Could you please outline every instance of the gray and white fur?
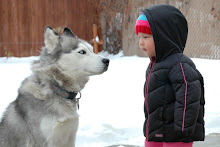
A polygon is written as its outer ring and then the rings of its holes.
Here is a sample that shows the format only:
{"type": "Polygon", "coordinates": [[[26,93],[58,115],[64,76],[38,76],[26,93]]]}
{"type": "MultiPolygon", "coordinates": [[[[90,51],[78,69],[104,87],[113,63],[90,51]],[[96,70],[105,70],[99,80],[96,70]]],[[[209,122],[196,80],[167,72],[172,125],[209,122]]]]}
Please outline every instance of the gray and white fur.
{"type": "Polygon", "coordinates": [[[75,141],[79,120],[77,112],[77,103],[73,100],[66,99],[54,92],[51,87],[54,84],[67,91],[76,93],[81,91],[89,80],[89,76],[101,74],[107,70],[109,64],[109,60],[103,57],[94,54],[92,46],[85,41],[76,37],[69,28],[65,28],[62,35],[58,35],[51,27],[46,27],[45,30],[44,37],[45,47],[42,48],[40,58],[32,63],[32,75],[25,79],[22,83],[18,91],[17,99],[9,105],[4,114],[0,126],[0,147],[75,147],[75,141]]]}

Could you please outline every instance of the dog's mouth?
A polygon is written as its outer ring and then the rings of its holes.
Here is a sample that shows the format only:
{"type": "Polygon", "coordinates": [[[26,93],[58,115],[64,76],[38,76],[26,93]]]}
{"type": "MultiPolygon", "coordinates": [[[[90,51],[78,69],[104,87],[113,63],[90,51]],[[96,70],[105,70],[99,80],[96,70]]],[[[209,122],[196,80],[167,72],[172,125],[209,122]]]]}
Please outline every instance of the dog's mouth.
{"type": "Polygon", "coordinates": [[[99,75],[107,71],[108,69],[108,65],[107,65],[103,67],[99,67],[93,70],[84,70],[87,72],[88,76],[99,75]]]}
{"type": "Polygon", "coordinates": [[[102,69],[98,74],[101,74],[107,71],[108,69],[108,65],[105,65],[102,69]]]}
{"type": "Polygon", "coordinates": [[[106,72],[108,69],[108,64],[103,70],[103,72],[106,72]]]}

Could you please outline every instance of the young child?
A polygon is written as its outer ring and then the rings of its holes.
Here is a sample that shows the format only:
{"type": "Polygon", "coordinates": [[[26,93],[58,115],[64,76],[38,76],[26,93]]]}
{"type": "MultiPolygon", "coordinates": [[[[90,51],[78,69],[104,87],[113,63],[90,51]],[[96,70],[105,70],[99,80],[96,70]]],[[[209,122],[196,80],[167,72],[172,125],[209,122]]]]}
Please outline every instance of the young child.
{"type": "Polygon", "coordinates": [[[146,118],[143,131],[146,138],[145,147],[192,147],[193,141],[203,141],[205,136],[204,121],[204,90],[203,77],[197,69],[192,60],[183,54],[187,38],[188,30],[186,19],[180,11],[174,7],[169,5],[156,5],[142,11],[142,12],[136,22],[136,33],[139,37],[139,46],[146,56],[149,56],[151,61],[147,69],[146,76],[146,80],[144,88],[145,102],[144,106],[145,118],[146,118]]]}

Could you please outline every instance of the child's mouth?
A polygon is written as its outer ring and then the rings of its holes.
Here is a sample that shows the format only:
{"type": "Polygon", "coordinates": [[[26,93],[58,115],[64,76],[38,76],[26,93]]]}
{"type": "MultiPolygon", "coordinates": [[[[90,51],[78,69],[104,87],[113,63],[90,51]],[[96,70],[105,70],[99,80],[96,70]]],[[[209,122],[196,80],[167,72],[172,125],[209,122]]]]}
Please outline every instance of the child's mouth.
{"type": "Polygon", "coordinates": [[[148,50],[145,48],[143,48],[142,51],[146,52],[148,50]]]}

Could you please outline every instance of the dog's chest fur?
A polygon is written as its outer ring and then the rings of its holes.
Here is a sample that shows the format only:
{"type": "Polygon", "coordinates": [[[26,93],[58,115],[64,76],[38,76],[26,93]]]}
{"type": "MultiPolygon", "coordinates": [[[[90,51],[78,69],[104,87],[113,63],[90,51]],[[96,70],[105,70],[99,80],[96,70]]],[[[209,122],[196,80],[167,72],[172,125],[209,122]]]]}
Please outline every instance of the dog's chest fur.
{"type": "Polygon", "coordinates": [[[78,126],[78,115],[77,113],[75,104],[69,101],[65,101],[61,102],[55,99],[53,100],[55,100],[51,106],[56,114],[57,115],[51,114],[49,114],[43,117],[40,122],[40,129],[44,136],[46,140],[47,144],[47,146],[56,147],[62,146],[69,147],[73,147],[74,145],[75,140],[75,136],[78,126]]]}
{"type": "Polygon", "coordinates": [[[34,82],[32,76],[31,78],[30,76],[29,81],[23,83],[22,88],[20,88],[20,93],[29,93],[34,100],[30,103],[32,103],[36,106],[37,110],[35,110],[32,106],[32,110],[29,109],[29,111],[39,111],[37,116],[28,116],[31,117],[37,117],[38,119],[39,125],[38,130],[36,130],[34,128],[36,127],[31,124],[29,124],[33,129],[33,130],[38,131],[40,132],[35,134],[42,134],[43,138],[43,142],[43,146],[52,147],[58,147],[62,146],[69,147],[74,147],[74,144],[77,130],[79,121],[77,110],[77,105],[74,100],[68,100],[54,93],[53,91],[49,92],[49,97],[47,94],[45,95],[44,89],[38,84],[34,82]],[[35,102],[38,101],[39,103],[35,102]]]}

